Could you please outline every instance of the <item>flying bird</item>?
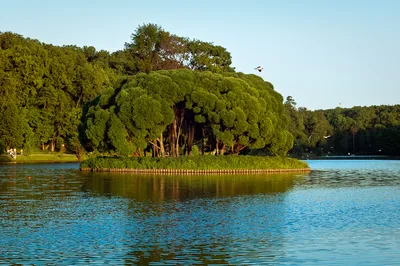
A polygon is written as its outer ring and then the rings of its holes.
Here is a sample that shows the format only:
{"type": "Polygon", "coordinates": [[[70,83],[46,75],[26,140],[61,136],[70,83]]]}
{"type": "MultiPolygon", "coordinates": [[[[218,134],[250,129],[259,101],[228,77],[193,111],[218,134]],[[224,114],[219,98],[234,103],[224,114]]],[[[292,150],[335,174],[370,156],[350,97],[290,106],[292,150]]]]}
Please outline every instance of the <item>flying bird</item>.
{"type": "Polygon", "coordinates": [[[254,69],[257,70],[260,72],[264,69],[260,66],[259,66],[254,69]]]}
{"type": "Polygon", "coordinates": [[[326,139],[327,139],[331,137],[330,135],[326,135],[328,136],[322,136],[326,139]]]}

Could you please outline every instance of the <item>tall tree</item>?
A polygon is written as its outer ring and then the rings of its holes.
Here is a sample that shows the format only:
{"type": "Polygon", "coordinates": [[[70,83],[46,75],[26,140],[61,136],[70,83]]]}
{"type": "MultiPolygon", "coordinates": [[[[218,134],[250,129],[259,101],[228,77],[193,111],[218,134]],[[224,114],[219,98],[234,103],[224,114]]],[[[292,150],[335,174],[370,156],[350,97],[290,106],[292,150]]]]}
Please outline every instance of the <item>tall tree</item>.
{"type": "Polygon", "coordinates": [[[24,119],[21,115],[21,111],[14,105],[10,105],[0,109],[2,114],[2,118],[0,121],[0,138],[7,149],[10,148],[18,148],[22,146],[24,140],[23,136],[27,125],[24,123],[24,119]]]}
{"type": "Polygon", "coordinates": [[[230,53],[224,47],[216,45],[210,43],[197,40],[188,41],[187,45],[189,53],[188,63],[188,67],[194,70],[206,71],[219,72],[233,72],[234,70],[230,65],[232,64],[231,57],[230,53]]]}

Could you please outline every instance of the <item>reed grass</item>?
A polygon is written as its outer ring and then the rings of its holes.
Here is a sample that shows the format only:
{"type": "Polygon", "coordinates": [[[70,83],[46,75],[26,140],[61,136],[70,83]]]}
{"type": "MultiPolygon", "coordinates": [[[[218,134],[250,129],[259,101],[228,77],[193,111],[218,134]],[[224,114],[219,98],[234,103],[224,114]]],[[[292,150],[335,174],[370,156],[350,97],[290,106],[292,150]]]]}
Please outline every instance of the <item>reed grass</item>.
{"type": "Polygon", "coordinates": [[[158,169],[167,171],[172,169],[181,170],[253,170],[258,169],[262,170],[275,169],[308,169],[308,164],[302,161],[296,159],[284,157],[254,156],[195,156],[191,157],[187,156],[182,156],[180,157],[168,157],[164,158],[142,157],[119,158],[111,157],[100,157],[90,158],[82,162],[80,166],[81,169],[101,170],[102,169],[158,169]]]}

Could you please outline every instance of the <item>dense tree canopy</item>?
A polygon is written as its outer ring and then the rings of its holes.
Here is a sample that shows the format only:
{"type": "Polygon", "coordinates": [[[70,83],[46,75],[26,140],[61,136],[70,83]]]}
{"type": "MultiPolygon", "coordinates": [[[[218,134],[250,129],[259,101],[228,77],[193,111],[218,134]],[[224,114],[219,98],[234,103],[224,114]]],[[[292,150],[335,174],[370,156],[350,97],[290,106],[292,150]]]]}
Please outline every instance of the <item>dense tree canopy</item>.
{"type": "Polygon", "coordinates": [[[295,136],[295,144],[293,148],[290,152],[300,155],[307,153],[311,153],[319,155],[327,155],[332,154],[341,155],[353,154],[366,155],[400,155],[400,105],[390,106],[383,105],[378,106],[343,108],[338,107],[334,109],[310,111],[304,108],[297,108],[293,98],[289,96],[286,100],[285,105],[286,111],[290,118],[289,127],[289,131],[295,136]]]}
{"type": "MultiPolygon", "coordinates": [[[[103,50],[98,52],[93,46],[76,47],[72,45],[60,47],[42,43],[10,32],[0,33],[0,111],[3,115],[3,119],[0,123],[0,140],[6,148],[15,147],[31,150],[36,147],[53,151],[65,143],[70,150],[81,151],[78,138],[77,127],[79,123],[83,104],[108,88],[116,87],[117,81],[124,75],[133,75],[143,72],[148,73],[154,70],[186,68],[217,71],[232,71],[230,54],[225,48],[201,41],[192,41],[187,38],[177,36],[166,31],[154,24],[145,24],[138,27],[131,37],[131,42],[125,44],[125,49],[112,53],[103,50]]],[[[142,105],[151,108],[158,108],[151,105],[153,100],[144,96],[140,100],[142,105]]],[[[144,126],[141,132],[134,133],[139,135],[146,134],[151,138],[158,131],[152,131],[144,126]]],[[[118,122],[112,114],[102,113],[103,116],[109,115],[114,124],[113,128],[117,128],[118,122]]],[[[114,129],[112,139],[122,133],[114,129]]],[[[159,122],[160,126],[169,121],[165,121],[159,122]]],[[[153,117],[160,120],[165,117],[153,117]]]]}
{"type": "Polygon", "coordinates": [[[77,130],[82,104],[96,95],[112,84],[116,77],[112,70],[88,61],[83,49],[72,46],[59,47],[40,43],[36,40],[26,39],[19,35],[7,32],[0,34],[0,111],[3,115],[0,125],[0,137],[6,148],[13,147],[23,148],[27,151],[40,146],[44,147],[48,145],[53,152],[58,145],[74,143],[79,146],[77,130]]]}
{"type": "Polygon", "coordinates": [[[182,69],[178,70],[152,72],[148,74],[140,74],[127,78],[112,94],[109,90],[88,103],[84,109],[81,132],[81,138],[86,148],[101,151],[112,150],[122,155],[141,154],[147,147],[151,147],[155,156],[169,154],[176,156],[186,152],[190,154],[193,148],[194,143],[198,143],[202,150],[222,154],[228,153],[237,154],[247,148],[261,149],[265,148],[274,154],[283,155],[293,146],[293,136],[286,130],[287,120],[282,102],[282,96],[274,90],[271,84],[254,75],[235,74],[231,73],[215,74],[211,72],[200,72],[182,69]],[[119,128],[119,134],[115,133],[115,128],[119,128]]]}
{"type": "Polygon", "coordinates": [[[140,25],[131,36],[131,42],[125,44],[125,50],[114,53],[112,66],[119,70],[121,74],[131,75],[140,72],[148,73],[153,70],[166,70],[184,68],[195,70],[218,72],[233,72],[231,57],[230,53],[223,47],[208,42],[177,36],[166,31],[156,24],[150,24],[140,25]]]}
{"type": "Polygon", "coordinates": [[[40,147],[52,151],[59,150],[62,144],[79,155],[83,150],[80,140],[84,143],[86,148],[101,151],[113,150],[123,155],[135,154],[140,155],[152,148],[153,156],[190,154],[198,147],[204,152],[239,154],[254,149],[264,148],[273,154],[285,154],[290,147],[294,136],[294,145],[289,153],[338,154],[375,154],[400,155],[400,105],[344,108],[311,111],[297,105],[291,96],[282,104],[283,99],[269,83],[254,75],[235,73],[231,65],[231,55],[225,48],[211,43],[172,34],[155,24],[142,24],[134,31],[122,50],[111,53],[91,46],[78,47],[72,45],[60,47],[47,44],[9,32],[0,33],[0,111],[2,115],[0,122],[0,144],[7,149],[13,147],[29,152],[40,147]],[[82,110],[84,125],[81,129],[81,139],[78,138],[78,126],[81,122],[82,110]]]}

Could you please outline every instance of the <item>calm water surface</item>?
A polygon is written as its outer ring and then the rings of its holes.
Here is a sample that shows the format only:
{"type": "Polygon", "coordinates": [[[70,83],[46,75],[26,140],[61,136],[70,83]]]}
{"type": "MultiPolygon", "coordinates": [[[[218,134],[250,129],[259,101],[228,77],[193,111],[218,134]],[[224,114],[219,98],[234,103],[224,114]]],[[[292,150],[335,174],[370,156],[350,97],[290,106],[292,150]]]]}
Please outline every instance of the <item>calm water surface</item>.
{"type": "Polygon", "coordinates": [[[255,265],[400,265],[400,161],[325,160],[321,161],[307,161],[313,170],[310,174],[258,175],[159,176],[151,175],[90,173],[79,173],[78,164],[48,164],[0,165],[0,264],[31,265],[123,264],[128,265],[202,265],[206,264],[255,265]]]}

